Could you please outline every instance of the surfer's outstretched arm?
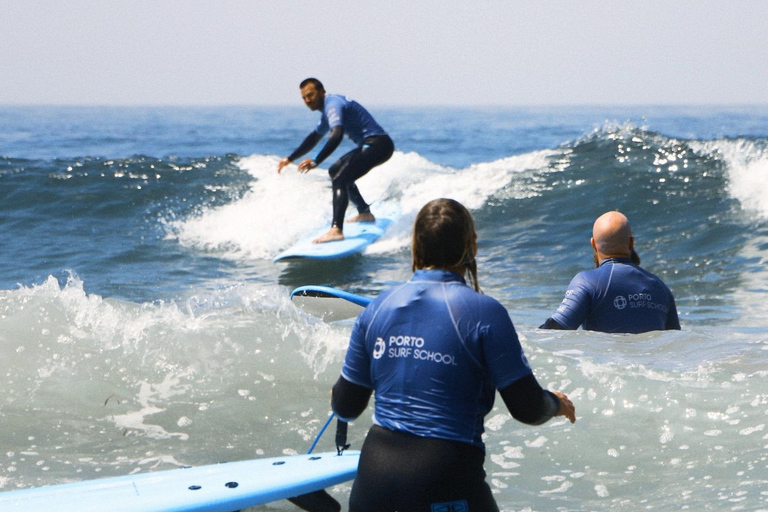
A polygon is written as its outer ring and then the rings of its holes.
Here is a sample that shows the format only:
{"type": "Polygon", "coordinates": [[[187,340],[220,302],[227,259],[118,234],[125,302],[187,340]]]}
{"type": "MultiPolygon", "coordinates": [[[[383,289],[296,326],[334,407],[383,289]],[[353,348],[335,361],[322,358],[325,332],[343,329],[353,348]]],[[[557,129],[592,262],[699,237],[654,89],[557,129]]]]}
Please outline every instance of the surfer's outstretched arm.
{"type": "Polygon", "coordinates": [[[319,141],[322,137],[322,135],[316,131],[312,131],[304,140],[289,156],[282,159],[278,165],[278,173],[280,173],[283,168],[291,162],[310,151],[319,141]]]}

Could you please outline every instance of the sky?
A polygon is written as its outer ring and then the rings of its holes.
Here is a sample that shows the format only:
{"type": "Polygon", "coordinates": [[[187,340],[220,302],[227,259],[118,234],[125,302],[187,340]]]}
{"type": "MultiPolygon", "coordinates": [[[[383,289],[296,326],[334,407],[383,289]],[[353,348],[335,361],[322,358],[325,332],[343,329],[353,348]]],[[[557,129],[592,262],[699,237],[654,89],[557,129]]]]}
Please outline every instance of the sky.
{"type": "Polygon", "coordinates": [[[0,0],[0,105],[301,105],[298,82],[311,75],[323,81],[328,92],[346,94],[366,105],[534,106],[543,105],[768,105],[768,0],[643,0],[636,2],[613,0],[556,1],[472,0],[327,0],[323,2],[288,0],[0,0]]]}

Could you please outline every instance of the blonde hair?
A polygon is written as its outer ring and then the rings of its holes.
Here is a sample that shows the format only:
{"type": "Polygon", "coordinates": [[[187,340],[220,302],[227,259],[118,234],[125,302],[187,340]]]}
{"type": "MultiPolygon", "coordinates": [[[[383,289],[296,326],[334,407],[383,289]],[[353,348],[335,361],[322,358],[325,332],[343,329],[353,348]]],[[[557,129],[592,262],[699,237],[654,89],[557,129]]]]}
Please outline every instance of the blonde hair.
{"type": "Polygon", "coordinates": [[[415,219],[412,240],[412,270],[432,268],[459,270],[470,283],[477,292],[481,291],[477,280],[476,245],[476,234],[472,215],[462,204],[454,200],[444,198],[432,200],[422,208],[415,219]]]}

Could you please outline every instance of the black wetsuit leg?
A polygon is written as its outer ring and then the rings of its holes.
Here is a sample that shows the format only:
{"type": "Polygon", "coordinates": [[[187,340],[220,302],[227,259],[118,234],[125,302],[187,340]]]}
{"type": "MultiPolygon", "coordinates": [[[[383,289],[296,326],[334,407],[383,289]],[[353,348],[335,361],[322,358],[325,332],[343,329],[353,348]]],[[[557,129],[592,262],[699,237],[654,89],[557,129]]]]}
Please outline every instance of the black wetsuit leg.
{"type": "Polygon", "coordinates": [[[363,445],[358,471],[350,496],[349,512],[498,512],[498,508],[489,486],[485,481],[484,454],[480,448],[464,443],[416,436],[373,426],[369,432],[363,445]]]}
{"type": "Polygon", "coordinates": [[[360,213],[366,213],[370,211],[368,205],[364,200],[354,182],[363,176],[374,167],[386,162],[392,155],[394,151],[394,144],[389,136],[383,136],[370,137],[365,140],[363,146],[355,149],[344,155],[328,169],[332,181],[333,201],[333,226],[343,228],[344,216],[350,200],[354,203],[360,213]]]}

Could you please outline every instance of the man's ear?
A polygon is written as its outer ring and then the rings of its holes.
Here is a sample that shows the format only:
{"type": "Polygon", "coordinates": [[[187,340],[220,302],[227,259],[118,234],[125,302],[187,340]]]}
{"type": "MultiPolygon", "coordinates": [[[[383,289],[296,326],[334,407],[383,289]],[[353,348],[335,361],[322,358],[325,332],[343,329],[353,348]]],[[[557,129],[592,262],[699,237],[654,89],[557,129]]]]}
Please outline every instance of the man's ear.
{"type": "Polygon", "coordinates": [[[593,249],[593,250],[597,252],[597,250],[596,243],[594,238],[593,236],[590,240],[591,245],[593,249]]]}

